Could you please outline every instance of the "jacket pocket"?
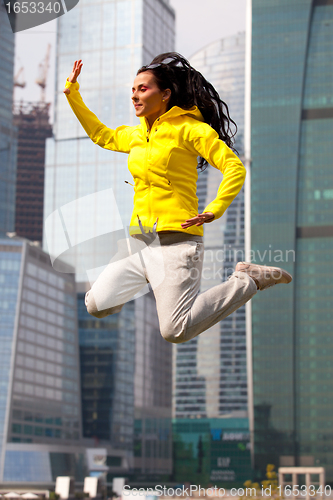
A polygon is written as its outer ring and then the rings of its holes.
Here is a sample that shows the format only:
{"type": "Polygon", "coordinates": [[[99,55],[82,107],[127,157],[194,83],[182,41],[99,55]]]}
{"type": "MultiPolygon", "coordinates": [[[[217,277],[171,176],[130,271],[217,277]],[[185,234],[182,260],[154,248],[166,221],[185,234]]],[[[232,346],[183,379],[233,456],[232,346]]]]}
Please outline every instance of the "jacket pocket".
{"type": "Polygon", "coordinates": [[[183,198],[168,177],[167,181],[170,188],[175,197],[180,208],[184,209],[190,214],[193,216],[197,214],[197,212],[194,206],[191,206],[191,205],[184,197],[183,198]]]}

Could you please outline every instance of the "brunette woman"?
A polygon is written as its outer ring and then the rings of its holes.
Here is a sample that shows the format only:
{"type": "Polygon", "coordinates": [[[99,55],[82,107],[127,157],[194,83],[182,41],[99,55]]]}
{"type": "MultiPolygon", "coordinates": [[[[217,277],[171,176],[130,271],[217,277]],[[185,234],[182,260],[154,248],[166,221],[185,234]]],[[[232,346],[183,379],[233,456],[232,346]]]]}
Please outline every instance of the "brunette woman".
{"type": "Polygon", "coordinates": [[[229,280],[199,294],[203,258],[203,225],[220,218],[241,189],[247,172],[232,149],[233,143],[232,123],[227,105],[222,101],[213,86],[181,56],[175,52],[158,55],[149,65],[140,68],[132,87],[132,101],[141,124],[134,126],[121,126],[113,130],[104,125],[85,105],[80,95],[77,80],[82,68],[82,60],[76,61],[64,91],[74,112],[92,141],[104,148],[129,154],[128,166],[134,180],[134,208],[130,225],[130,251],[127,257],[109,264],[86,295],[86,305],[89,313],[100,318],[116,312],[149,282],[155,295],[162,337],[171,342],[178,343],[190,340],[233,312],[261,290],[279,283],[288,283],[293,279],[284,269],[239,262],[229,280]],[[215,198],[198,214],[198,200],[196,195],[197,167],[202,168],[208,164],[220,170],[224,176],[215,198]],[[141,252],[135,245],[139,240],[141,252]]]}

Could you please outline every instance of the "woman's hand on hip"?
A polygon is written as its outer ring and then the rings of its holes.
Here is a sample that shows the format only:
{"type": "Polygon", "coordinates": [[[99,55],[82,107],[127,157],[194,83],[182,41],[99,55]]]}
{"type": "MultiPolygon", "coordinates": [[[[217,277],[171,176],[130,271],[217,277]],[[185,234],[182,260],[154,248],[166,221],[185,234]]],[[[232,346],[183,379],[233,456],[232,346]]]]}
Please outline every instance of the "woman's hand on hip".
{"type": "Polygon", "coordinates": [[[185,221],[185,223],[181,224],[181,228],[185,229],[194,225],[199,226],[203,225],[205,223],[211,222],[213,221],[215,216],[212,212],[205,212],[185,221]]]}
{"type": "MultiPolygon", "coordinates": [[[[81,71],[83,65],[82,60],[78,60],[74,62],[73,69],[68,79],[69,82],[74,83],[76,82],[79,75],[80,75],[81,71]]],[[[66,88],[65,88],[63,92],[66,94],[68,94],[70,93],[70,89],[66,88]]]]}

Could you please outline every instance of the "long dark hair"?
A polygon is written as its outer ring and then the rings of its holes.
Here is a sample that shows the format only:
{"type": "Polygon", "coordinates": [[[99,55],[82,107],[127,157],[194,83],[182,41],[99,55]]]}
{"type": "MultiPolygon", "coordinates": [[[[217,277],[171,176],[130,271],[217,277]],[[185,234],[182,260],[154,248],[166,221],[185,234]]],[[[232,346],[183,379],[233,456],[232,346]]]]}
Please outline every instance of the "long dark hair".
{"type": "MultiPolygon", "coordinates": [[[[237,153],[233,146],[234,142],[233,139],[237,131],[237,124],[230,118],[228,107],[226,103],[220,99],[219,95],[211,83],[206,80],[201,73],[194,69],[184,57],[177,53],[173,52],[161,54],[155,57],[149,65],[144,66],[138,70],[137,74],[147,71],[151,71],[154,75],[157,84],[160,90],[171,89],[171,96],[168,105],[168,109],[174,106],[178,106],[184,109],[189,109],[194,106],[197,106],[201,112],[205,121],[218,133],[220,139],[224,141],[227,145],[237,153]],[[231,123],[235,128],[235,133],[231,129],[231,123]]],[[[199,169],[204,169],[208,164],[204,158],[200,158],[198,165],[199,169]]]]}

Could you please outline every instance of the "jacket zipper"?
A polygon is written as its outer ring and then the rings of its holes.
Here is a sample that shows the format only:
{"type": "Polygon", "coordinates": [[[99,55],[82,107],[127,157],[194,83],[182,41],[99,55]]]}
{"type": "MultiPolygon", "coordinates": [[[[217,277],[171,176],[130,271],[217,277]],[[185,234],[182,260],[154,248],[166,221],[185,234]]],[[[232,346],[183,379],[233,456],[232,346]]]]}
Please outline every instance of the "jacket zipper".
{"type": "Polygon", "coordinates": [[[146,144],[145,165],[146,179],[146,183],[148,187],[149,192],[148,193],[148,200],[149,198],[148,207],[149,212],[148,215],[148,221],[150,221],[151,214],[150,213],[150,190],[151,192],[150,185],[148,171],[148,166],[147,161],[148,157],[149,145],[150,140],[149,137],[149,130],[147,129],[146,144]]]}
{"type": "Polygon", "coordinates": [[[151,148],[151,144],[150,135],[152,132],[155,126],[156,121],[159,121],[159,118],[154,121],[154,122],[150,130],[147,127],[146,143],[145,165],[146,177],[146,181],[148,186],[149,192],[148,196],[149,198],[149,204],[148,202],[149,208],[149,215],[148,219],[150,222],[151,218],[151,190],[148,173],[148,167],[147,163],[148,153],[151,148]]]}

